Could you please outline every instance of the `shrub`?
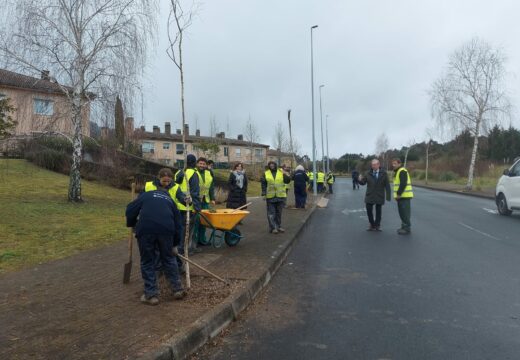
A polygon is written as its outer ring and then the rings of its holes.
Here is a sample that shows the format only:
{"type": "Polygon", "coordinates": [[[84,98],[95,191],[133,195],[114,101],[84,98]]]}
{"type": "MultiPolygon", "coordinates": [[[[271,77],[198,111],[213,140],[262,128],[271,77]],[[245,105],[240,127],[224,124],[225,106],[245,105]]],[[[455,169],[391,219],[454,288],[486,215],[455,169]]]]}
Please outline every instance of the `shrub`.
{"type": "Polygon", "coordinates": [[[441,172],[438,176],[438,180],[441,181],[445,182],[454,181],[458,179],[459,177],[455,172],[451,171],[444,171],[446,172],[441,172]]]}
{"type": "Polygon", "coordinates": [[[63,173],[67,173],[70,166],[70,160],[68,156],[62,152],[52,149],[46,149],[34,152],[30,152],[25,154],[26,159],[34,163],[39,166],[47,169],[53,171],[63,173]]]}

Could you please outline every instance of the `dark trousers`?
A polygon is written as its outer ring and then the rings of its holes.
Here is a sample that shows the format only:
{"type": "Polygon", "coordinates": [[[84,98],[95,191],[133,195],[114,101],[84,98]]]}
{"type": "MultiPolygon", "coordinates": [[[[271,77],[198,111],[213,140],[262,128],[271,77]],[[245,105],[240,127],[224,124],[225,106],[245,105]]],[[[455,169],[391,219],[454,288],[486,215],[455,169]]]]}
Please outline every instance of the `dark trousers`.
{"type": "Polygon", "coordinates": [[[324,183],[318,182],[317,185],[317,192],[319,193],[323,193],[325,188],[324,185],[324,183]]]}
{"type": "Polygon", "coordinates": [[[353,185],[353,190],[357,189],[355,188],[359,189],[360,186],[358,181],[357,179],[353,179],[352,181],[353,185]]]}
{"type": "Polygon", "coordinates": [[[275,229],[279,229],[281,227],[282,217],[282,212],[285,205],[285,200],[281,198],[275,198],[266,200],[267,204],[267,216],[269,225],[269,229],[271,232],[275,229]]]}
{"type": "MultiPolygon", "coordinates": [[[[200,224],[200,216],[195,216],[193,217],[194,221],[194,229],[192,237],[193,248],[199,245],[205,245],[207,244],[206,235],[206,227],[200,224]]],[[[209,205],[206,201],[202,201],[201,205],[201,209],[209,209],[209,205]]]]}
{"type": "Polygon", "coordinates": [[[407,198],[406,199],[400,198],[402,199],[397,200],[397,203],[399,215],[401,219],[402,224],[401,227],[403,230],[410,231],[411,229],[411,199],[407,198]]]}
{"type": "Polygon", "coordinates": [[[369,222],[372,226],[376,227],[380,226],[381,222],[382,212],[382,206],[381,204],[368,204],[367,202],[366,207],[367,213],[369,221],[369,222]],[[374,220],[374,217],[373,210],[374,206],[375,205],[376,211],[376,216],[374,220]]]}
{"type": "Polygon", "coordinates": [[[328,190],[330,194],[333,194],[333,184],[328,184],[328,190]]]}
{"type": "Polygon", "coordinates": [[[304,186],[302,189],[298,188],[295,187],[294,191],[295,199],[295,207],[298,208],[305,208],[307,196],[307,193],[304,186]]]}
{"type": "Polygon", "coordinates": [[[144,282],[144,292],[147,298],[158,295],[158,289],[156,275],[156,258],[159,257],[162,267],[166,277],[169,281],[174,291],[178,291],[182,290],[182,285],[180,281],[177,263],[172,251],[173,247],[173,236],[165,235],[147,234],[149,235],[143,235],[138,238],[138,242],[140,255],[141,274],[144,282]]]}

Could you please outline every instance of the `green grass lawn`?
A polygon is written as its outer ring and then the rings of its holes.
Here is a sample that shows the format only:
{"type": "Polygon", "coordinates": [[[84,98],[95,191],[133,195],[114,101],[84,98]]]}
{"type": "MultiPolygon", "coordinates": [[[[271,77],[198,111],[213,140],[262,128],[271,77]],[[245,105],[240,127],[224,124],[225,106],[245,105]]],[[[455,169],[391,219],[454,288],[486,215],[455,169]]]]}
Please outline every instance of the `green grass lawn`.
{"type": "Polygon", "coordinates": [[[103,246],[124,239],[127,235],[124,213],[126,205],[130,200],[130,192],[117,189],[93,182],[83,181],[82,193],[85,200],[84,204],[75,204],[67,202],[68,176],[63,175],[39,168],[24,160],[0,159],[0,274],[55,259],[66,257],[84,250],[103,246]]]}

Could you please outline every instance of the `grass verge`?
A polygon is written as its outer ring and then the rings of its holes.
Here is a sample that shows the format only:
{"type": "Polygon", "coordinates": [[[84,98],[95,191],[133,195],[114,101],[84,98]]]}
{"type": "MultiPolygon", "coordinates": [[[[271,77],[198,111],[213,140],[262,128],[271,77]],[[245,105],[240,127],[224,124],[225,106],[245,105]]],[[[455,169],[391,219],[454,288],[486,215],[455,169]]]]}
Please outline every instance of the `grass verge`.
{"type": "Polygon", "coordinates": [[[82,192],[85,202],[81,204],[67,202],[68,177],[38,167],[24,160],[10,159],[0,159],[0,273],[16,270],[48,261],[65,257],[85,250],[103,246],[123,239],[127,234],[124,215],[125,207],[130,200],[130,193],[97,183],[83,180],[82,192]]]}

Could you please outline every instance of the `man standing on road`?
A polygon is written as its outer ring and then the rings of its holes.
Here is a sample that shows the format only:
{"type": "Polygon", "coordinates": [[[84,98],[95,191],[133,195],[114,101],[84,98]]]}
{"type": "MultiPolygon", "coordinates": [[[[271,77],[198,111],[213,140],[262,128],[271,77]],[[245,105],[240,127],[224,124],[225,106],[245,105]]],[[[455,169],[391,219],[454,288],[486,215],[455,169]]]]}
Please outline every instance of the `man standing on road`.
{"type": "Polygon", "coordinates": [[[305,172],[304,167],[301,165],[296,166],[296,170],[292,176],[294,187],[295,203],[295,207],[301,209],[305,209],[306,202],[307,196],[307,192],[306,188],[309,180],[308,176],[305,172]]]}
{"type": "MultiPolygon", "coordinates": [[[[201,156],[197,161],[197,172],[199,177],[200,199],[201,209],[209,209],[210,205],[215,205],[214,180],[212,173],[207,168],[207,159],[201,156]]],[[[200,245],[208,245],[208,242],[206,238],[206,228],[200,224],[200,218],[196,216],[195,220],[193,238],[193,247],[196,248],[200,245]]]]}
{"type": "Polygon", "coordinates": [[[320,169],[317,173],[317,192],[319,193],[323,193],[325,190],[325,173],[321,170],[320,169]]]}
{"type": "Polygon", "coordinates": [[[328,192],[331,194],[333,194],[333,186],[335,182],[335,176],[330,170],[327,176],[328,192]]]}
{"type": "Polygon", "coordinates": [[[359,176],[359,185],[367,185],[365,200],[367,214],[369,221],[369,226],[367,231],[381,231],[382,206],[385,202],[385,197],[387,201],[391,201],[391,193],[390,184],[387,172],[380,167],[380,161],[377,159],[373,159],[371,163],[371,169],[366,176],[359,176]],[[376,211],[376,216],[374,220],[373,209],[375,205],[376,211]]]}
{"type": "Polygon", "coordinates": [[[359,176],[359,173],[355,168],[352,172],[352,178],[353,190],[359,189],[359,184],[358,180],[359,176]]]}
{"type": "Polygon", "coordinates": [[[392,165],[395,173],[394,184],[394,197],[397,202],[399,215],[402,223],[401,228],[397,231],[399,235],[407,235],[411,233],[411,200],[413,197],[413,191],[409,172],[403,167],[400,159],[392,159],[392,165]]]}
{"type": "Polygon", "coordinates": [[[276,234],[286,232],[281,226],[282,216],[282,212],[286,202],[287,195],[286,188],[286,184],[290,184],[291,179],[289,175],[281,170],[273,160],[268,163],[268,167],[261,179],[262,197],[266,200],[267,208],[267,214],[270,233],[276,234]]]}

